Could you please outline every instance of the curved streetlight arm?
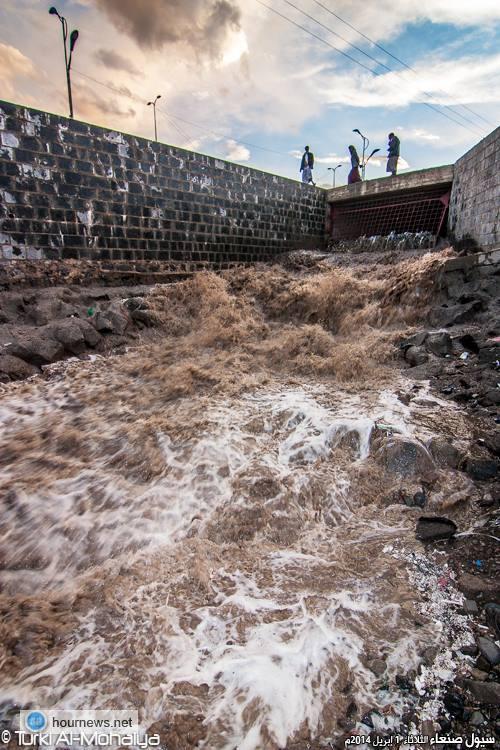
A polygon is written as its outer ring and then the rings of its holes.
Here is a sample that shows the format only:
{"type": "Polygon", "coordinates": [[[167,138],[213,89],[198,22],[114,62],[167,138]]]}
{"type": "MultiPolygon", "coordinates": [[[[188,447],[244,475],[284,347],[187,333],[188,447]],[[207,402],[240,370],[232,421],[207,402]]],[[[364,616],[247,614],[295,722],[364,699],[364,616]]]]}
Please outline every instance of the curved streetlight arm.
{"type": "Polygon", "coordinates": [[[371,158],[373,156],[378,152],[380,151],[380,148],[375,148],[370,154],[366,160],[365,164],[368,163],[368,162],[371,158]]]}

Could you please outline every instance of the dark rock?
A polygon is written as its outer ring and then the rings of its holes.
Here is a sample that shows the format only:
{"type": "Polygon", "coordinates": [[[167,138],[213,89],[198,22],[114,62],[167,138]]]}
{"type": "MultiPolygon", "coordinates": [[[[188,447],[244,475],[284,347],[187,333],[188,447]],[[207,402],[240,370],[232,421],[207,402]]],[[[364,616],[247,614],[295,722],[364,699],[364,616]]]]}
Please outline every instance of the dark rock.
{"type": "Polygon", "coordinates": [[[24,379],[39,372],[37,368],[16,356],[5,354],[0,356],[0,381],[5,380],[19,380],[24,379]],[[3,379],[2,376],[6,376],[3,379]]]}
{"type": "Polygon", "coordinates": [[[462,654],[469,656],[474,657],[478,654],[478,648],[476,644],[466,644],[462,646],[459,649],[462,654]]]}
{"type": "Polygon", "coordinates": [[[391,500],[394,502],[404,503],[408,507],[422,507],[425,505],[427,498],[425,491],[422,489],[415,492],[410,489],[409,490],[401,488],[393,493],[391,500]]]}
{"type": "Polygon", "coordinates": [[[488,674],[492,667],[486,658],[480,653],[477,658],[475,664],[477,671],[480,671],[483,675],[484,673],[488,674]]]}
{"type": "Polygon", "coordinates": [[[477,503],[480,507],[490,507],[494,505],[495,504],[495,500],[494,499],[490,493],[485,493],[477,502],[477,503]]]}
{"type": "Polygon", "coordinates": [[[461,305],[456,305],[445,307],[434,308],[431,312],[429,317],[431,325],[438,327],[439,326],[448,327],[452,325],[461,323],[471,319],[478,312],[482,309],[482,304],[481,300],[476,300],[469,303],[461,305]]]}
{"type": "Polygon", "coordinates": [[[438,356],[444,356],[451,353],[453,347],[452,344],[452,340],[450,336],[447,332],[437,332],[428,334],[425,343],[426,350],[438,356]]]}
{"type": "Polygon", "coordinates": [[[494,363],[498,360],[500,360],[500,344],[494,344],[496,345],[481,347],[478,357],[480,363],[494,363]]]}
{"type": "Polygon", "coordinates": [[[451,715],[455,718],[461,719],[463,717],[465,704],[463,697],[459,693],[452,691],[448,691],[444,697],[443,703],[445,707],[451,715]]]}
{"type": "Polygon", "coordinates": [[[499,461],[492,459],[468,458],[465,463],[465,470],[474,480],[484,481],[492,479],[497,475],[499,467],[499,461]]]}
{"type": "Polygon", "coordinates": [[[93,348],[98,344],[101,339],[100,335],[89,321],[84,319],[75,319],[76,324],[77,324],[82,332],[85,342],[89,346],[93,348]]]}
{"type": "Polygon", "coordinates": [[[455,523],[448,518],[434,516],[436,517],[419,517],[416,528],[416,537],[422,541],[427,541],[445,539],[451,538],[457,532],[457,527],[455,523]]]}
{"type": "Polygon", "coordinates": [[[429,360],[429,356],[424,347],[411,346],[405,350],[405,358],[408,363],[412,366],[417,366],[423,364],[429,360]]]}
{"type": "Polygon", "coordinates": [[[461,462],[464,455],[447,439],[440,437],[433,437],[427,442],[427,447],[434,460],[441,466],[457,469],[461,462]]]}
{"type": "Polygon", "coordinates": [[[483,671],[475,667],[470,670],[470,677],[475,680],[484,681],[488,679],[489,675],[489,670],[485,671],[483,671]]]}
{"type": "Polygon", "coordinates": [[[490,599],[495,596],[500,592],[500,583],[497,582],[482,575],[474,575],[470,573],[464,572],[460,576],[457,582],[457,587],[469,598],[473,598],[477,599],[486,597],[490,599]]]}
{"type": "Polygon", "coordinates": [[[368,713],[363,716],[361,720],[363,724],[364,724],[370,728],[370,729],[374,729],[374,726],[370,711],[368,713]]]}
{"type": "Polygon", "coordinates": [[[71,354],[78,355],[85,351],[86,345],[83,333],[79,325],[72,319],[67,319],[57,323],[51,327],[52,336],[63,345],[65,350],[71,354]]]}
{"type": "MultiPolygon", "coordinates": [[[[479,612],[479,608],[477,604],[474,600],[470,599],[466,599],[463,605],[463,611],[467,614],[478,614],[479,612]]],[[[460,650],[463,652],[463,649],[460,650]]]]}
{"type": "Polygon", "coordinates": [[[123,334],[128,324],[129,320],[127,316],[110,308],[103,312],[99,311],[95,317],[95,326],[97,330],[102,333],[115,333],[119,335],[123,334]]]}
{"type": "Polygon", "coordinates": [[[425,506],[427,498],[426,494],[424,490],[421,490],[416,492],[413,496],[413,506],[422,508],[425,506]]]}
{"type": "Polygon", "coordinates": [[[500,663],[500,648],[489,638],[483,636],[479,636],[477,640],[477,644],[480,651],[482,655],[487,661],[491,666],[495,666],[500,663]]]}
{"type": "Polygon", "coordinates": [[[480,726],[485,723],[486,720],[483,714],[479,711],[474,711],[469,719],[469,724],[476,727],[480,726]]]}
{"type": "Polygon", "coordinates": [[[458,391],[452,396],[453,400],[457,402],[458,403],[464,403],[472,400],[472,393],[471,393],[467,391],[458,391]]]}
{"type": "Polygon", "coordinates": [[[487,391],[483,396],[481,400],[482,403],[496,405],[500,404],[500,388],[495,388],[487,391]]]}
{"type": "Polygon", "coordinates": [[[408,691],[412,690],[413,686],[412,682],[406,676],[397,674],[395,678],[395,681],[400,690],[408,691]]]}
{"type": "Polygon", "coordinates": [[[386,669],[386,663],[383,659],[379,659],[375,658],[370,661],[368,665],[370,670],[378,677],[380,677],[385,673],[386,669]]]}
{"type": "Polygon", "coordinates": [[[475,354],[479,353],[479,346],[477,342],[474,337],[470,334],[465,334],[457,339],[464,349],[475,354]]]}
{"type": "Polygon", "coordinates": [[[139,323],[147,327],[154,327],[156,324],[156,320],[154,316],[150,311],[141,309],[135,309],[131,314],[132,319],[135,323],[139,323]]]}
{"type": "Polygon", "coordinates": [[[500,706],[500,683],[492,682],[487,682],[471,680],[464,680],[464,685],[477,702],[496,706],[500,706]]]}
{"type": "Polygon", "coordinates": [[[21,341],[17,341],[13,342],[6,347],[7,353],[18,357],[38,367],[47,364],[51,363],[62,358],[64,354],[64,349],[61,343],[54,339],[43,336],[40,330],[38,337],[26,338],[21,341]]]}
{"type": "Polygon", "coordinates": [[[500,431],[496,431],[496,432],[492,434],[485,437],[484,442],[489,451],[496,456],[500,458],[500,431]]]}
{"type": "Polygon", "coordinates": [[[387,471],[404,477],[413,476],[418,476],[423,477],[428,481],[432,481],[436,475],[434,462],[424,446],[417,442],[405,437],[399,435],[395,435],[387,439],[375,452],[375,458],[380,461],[387,471]]]}
{"type": "MultiPolygon", "coordinates": [[[[452,722],[445,717],[441,718],[441,716],[438,721],[441,732],[446,734],[452,731],[452,722]]],[[[430,731],[427,732],[427,736],[432,736],[435,727],[431,726],[430,731]]]]}
{"type": "Polygon", "coordinates": [[[147,306],[143,298],[139,296],[135,296],[137,297],[132,297],[128,299],[124,303],[126,307],[131,313],[138,310],[146,310],[147,306]]]}
{"type": "Polygon", "coordinates": [[[487,622],[490,627],[495,630],[500,636],[500,605],[496,603],[490,602],[485,605],[484,610],[486,617],[487,622]]]}
{"type": "Polygon", "coordinates": [[[412,347],[421,347],[424,343],[428,335],[427,331],[421,331],[409,337],[400,343],[400,348],[405,349],[412,347]]]}

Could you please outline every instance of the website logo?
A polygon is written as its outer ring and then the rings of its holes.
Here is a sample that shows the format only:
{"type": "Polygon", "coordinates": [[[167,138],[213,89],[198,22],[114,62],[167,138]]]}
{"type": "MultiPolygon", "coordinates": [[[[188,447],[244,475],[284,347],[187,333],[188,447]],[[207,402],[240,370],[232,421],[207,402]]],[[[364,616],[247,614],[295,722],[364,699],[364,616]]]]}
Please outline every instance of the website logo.
{"type": "Polygon", "coordinates": [[[26,725],[32,732],[41,732],[46,728],[47,724],[47,719],[44,713],[40,711],[35,710],[29,712],[25,719],[26,725]]]}

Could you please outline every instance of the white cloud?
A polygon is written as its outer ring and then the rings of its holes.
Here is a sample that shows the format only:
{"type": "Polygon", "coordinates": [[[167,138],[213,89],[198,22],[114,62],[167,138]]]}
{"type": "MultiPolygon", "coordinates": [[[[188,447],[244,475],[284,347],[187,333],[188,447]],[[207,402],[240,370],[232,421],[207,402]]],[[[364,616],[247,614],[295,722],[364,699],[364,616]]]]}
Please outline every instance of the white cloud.
{"type": "Polygon", "coordinates": [[[248,45],[246,36],[244,30],[240,30],[232,33],[229,38],[223,51],[221,63],[223,65],[229,65],[239,60],[244,54],[248,52],[248,45]]]}
{"type": "Polygon", "coordinates": [[[423,129],[418,129],[408,130],[408,131],[404,128],[399,128],[406,140],[421,141],[435,141],[440,140],[440,136],[436,134],[431,133],[423,129]]]}
{"type": "Polygon", "coordinates": [[[488,57],[464,57],[452,60],[432,59],[426,58],[424,62],[414,65],[415,74],[411,71],[403,71],[398,74],[392,72],[373,77],[362,72],[356,72],[354,80],[352,73],[337,74],[332,82],[323,90],[329,104],[341,104],[362,107],[390,106],[401,107],[417,102],[428,102],[434,106],[461,103],[496,102],[500,101],[500,54],[488,57]],[[441,88],[446,86],[446,94],[441,88]],[[431,98],[424,92],[431,94],[431,98]]]}
{"type": "Polygon", "coordinates": [[[0,43],[0,83],[2,87],[2,92],[4,96],[13,96],[15,89],[15,82],[18,77],[37,78],[38,74],[31,59],[24,55],[20,50],[13,46],[6,44],[0,43]]]}
{"type": "Polygon", "coordinates": [[[319,156],[315,157],[315,161],[319,163],[327,164],[328,165],[333,164],[337,164],[350,163],[350,155],[339,156],[335,154],[328,154],[325,156],[319,156]]]}
{"type": "Polygon", "coordinates": [[[230,139],[226,141],[226,146],[227,152],[225,158],[232,161],[248,161],[251,156],[249,149],[245,146],[236,142],[234,139],[230,139]]]}

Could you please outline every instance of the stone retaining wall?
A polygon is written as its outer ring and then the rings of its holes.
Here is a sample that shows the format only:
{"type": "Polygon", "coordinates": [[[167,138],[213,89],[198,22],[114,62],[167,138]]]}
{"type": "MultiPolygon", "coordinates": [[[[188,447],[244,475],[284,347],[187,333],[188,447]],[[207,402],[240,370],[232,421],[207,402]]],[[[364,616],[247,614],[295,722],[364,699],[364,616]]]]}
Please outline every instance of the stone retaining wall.
{"type": "Polygon", "coordinates": [[[465,241],[471,240],[484,249],[500,247],[500,126],[476,145],[455,163],[454,176],[451,195],[448,226],[450,234],[454,240],[465,241]]]}
{"type": "Polygon", "coordinates": [[[269,260],[279,253],[296,248],[322,248],[325,240],[326,191],[242,165],[0,101],[0,259],[20,258],[33,259],[149,260],[204,263],[219,266],[230,263],[269,260]]]}

